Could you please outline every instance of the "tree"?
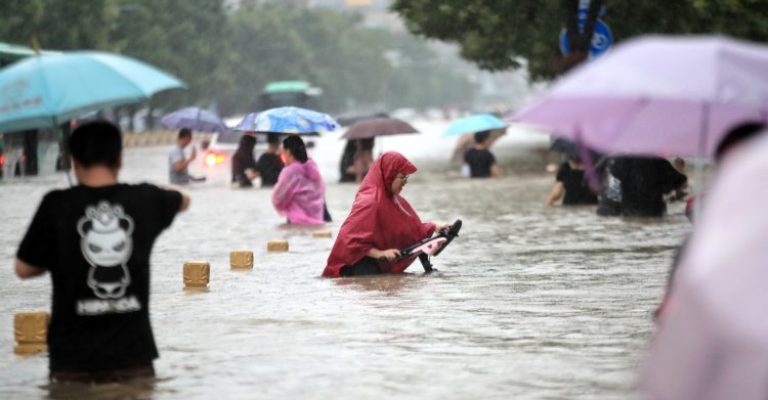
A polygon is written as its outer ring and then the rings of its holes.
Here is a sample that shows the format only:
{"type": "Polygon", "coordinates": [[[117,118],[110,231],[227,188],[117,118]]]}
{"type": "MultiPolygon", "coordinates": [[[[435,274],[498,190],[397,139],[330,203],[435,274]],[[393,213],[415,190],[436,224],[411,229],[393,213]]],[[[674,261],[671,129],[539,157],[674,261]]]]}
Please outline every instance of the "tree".
{"type": "Polygon", "coordinates": [[[118,19],[119,11],[113,0],[66,1],[34,0],[5,0],[0,2],[0,40],[32,46],[40,46],[44,49],[74,50],[85,49],[110,49],[110,35],[118,19]]]}
{"type": "MultiPolygon", "coordinates": [[[[321,109],[332,112],[353,108],[364,112],[404,106],[421,107],[468,103],[474,88],[464,77],[439,62],[426,43],[413,37],[365,27],[359,15],[322,10],[287,7],[255,0],[243,0],[236,9],[224,9],[222,0],[94,0],[73,2],[69,0],[2,0],[0,4],[0,41],[28,44],[34,37],[46,49],[91,49],[116,52],[142,60],[174,75],[186,82],[188,89],[162,92],[151,100],[152,107],[168,110],[185,105],[209,106],[215,103],[223,115],[256,111],[254,102],[266,83],[279,80],[304,80],[323,89],[321,109]],[[399,63],[393,63],[386,54],[399,54],[399,63]]],[[[140,106],[128,106],[132,113],[140,106]]]]}
{"type": "MultiPolygon", "coordinates": [[[[598,0],[592,1],[583,33],[577,27],[578,0],[395,0],[391,8],[402,16],[411,32],[427,37],[460,44],[462,57],[474,62],[482,68],[490,70],[516,69],[522,66],[521,59],[526,59],[532,78],[539,79],[553,77],[586,57],[586,47],[599,7],[598,0]],[[567,29],[571,47],[568,58],[560,56],[558,34],[563,27],[567,29]]],[[[669,0],[662,2],[650,0],[607,2],[607,13],[604,18],[610,24],[616,41],[647,33],[721,33],[756,41],[765,41],[768,37],[768,22],[764,17],[768,12],[768,2],[749,0],[669,0]]]]}
{"type": "Polygon", "coordinates": [[[120,17],[110,36],[110,47],[123,54],[140,59],[167,71],[183,80],[187,83],[187,90],[161,93],[153,103],[165,107],[175,107],[192,104],[207,107],[209,102],[216,98],[221,81],[221,75],[216,73],[220,66],[220,57],[229,50],[223,33],[227,20],[220,0],[114,0],[120,12],[120,17]]]}

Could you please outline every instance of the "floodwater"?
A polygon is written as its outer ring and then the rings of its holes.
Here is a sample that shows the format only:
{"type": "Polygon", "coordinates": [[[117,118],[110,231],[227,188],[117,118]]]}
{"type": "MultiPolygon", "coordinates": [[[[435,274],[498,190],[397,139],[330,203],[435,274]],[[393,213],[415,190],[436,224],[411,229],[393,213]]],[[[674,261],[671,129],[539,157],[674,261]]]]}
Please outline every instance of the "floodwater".
{"type": "MultiPolygon", "coordinates": [[[[127,385],[48,385],[46,356],[19,357],[13,355],[12,314],[22,311],[50,309],[49,277],[20,282],[12,272],[12,256],[42,195],[51,188],[67,185],[63,174],[0,182],[0,365],[0,398],[227,399],[287,398],[296,399],[632,399],[637,367],[652,329],[651,312],[661,294],[673,252],[689,228],[679,205],[672,205],[668,219],[647,221],[597,217],[592,208],[548,208],[543,204],[553,179],[530,149],[546,145],[546,138],[510,133],[493,148],[508,169],[505,178],[494,180],[464,180],[446,160],[452,141],[438,139],[442,124],[421,124],[426,134],[385,139],[378,149],[401,149],[420,168],[402,192],[425,220],[464,220],[462,234],[433,262],[440,272],[425,277],[417,262],[404,275],[331,280],[319,278],[334,239],[312,238],[312,229],[286,228],[271,207],[268,190],[238,190],[216,181],[189,188],[194,203],[157,241],[152,259],[152,323],[160,354],[156,380],[127,385]],[[208,292],[183,291],[182,264],[190,259],[210,261],[212,271],[208,292]],[[228,265],[229,250],[249,249],[255,252],[255,269],[233,272],[228,265]],[[266,253],[267,240],[286,237],[290,242],[289,253],[266,253]]],[[[356,187],[335,183],[342,143],[334,137],[323,137],[313,151],[327,182],[327,201],[335,221],[326,227],[336,233],[351,205],[356,187]]],[[[167,147],[126,150],[122,180],[165,183],[167,147]]]]}

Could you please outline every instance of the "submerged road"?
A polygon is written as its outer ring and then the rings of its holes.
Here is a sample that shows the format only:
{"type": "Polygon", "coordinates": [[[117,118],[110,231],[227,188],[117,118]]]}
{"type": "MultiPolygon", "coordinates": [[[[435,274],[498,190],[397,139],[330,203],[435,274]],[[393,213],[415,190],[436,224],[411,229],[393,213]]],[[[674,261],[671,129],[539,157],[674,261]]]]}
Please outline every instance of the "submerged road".
{"type": "MultiPolygon", "coordinates": [[[[544,203],[554,177],[544,172],[539,160],[507,165],[507,176],[495,181],[463,179],[446,161],[452,142],[438,139],[441,126],[423,123],[424,136],[386,138],[380,149],[402,149],[421,170],[410,178],[403,194],[425,220],[451,221],[460,217],[464,222],[462,233],[433,263],[441,272],[425,277],[416,262],[405,275],[333,280],[319,278],[334,239],[311,237],[312,229],[285,227],[270,205],[268,190],[239,190],[217,180],[189,188],[194,203],[157,241],[152,258],[152,323],[161,357],[155,365],[159,377],[153,384],[90,386],[47,385],[47,357],[13,357],[13,313],[50,308],[50,278],[22,282],[13,275],[12,260],[17,246],[44,192],[67,184],[62,174],[0,182],[0,398],[86,398],[223,399],[285,398],[304,399],[470,399],[631,399],[635,372],[652,329],[651,312],[661,294],[673,252],[690,227],[677,204],[670,207],[671,217],[650,221],[598,218],[592,208],[547,208],[544,203]],[[183,292],[182,263],[193,258],[211,262],[211,282],[206,293],[183,292]],[[229,250],[249,249],[255,252],[255,269],[232,272],[228,264],[229,250]],[[286,237],[290,242],[289,253],[266,253],[267,240],[286,237]]],[[[335,183],[342,143],[334,137],[324,137],[313,150],[327,182],[327,202],[335,221],[327,226],[335,235],[353,200],[356,185],[335,183]]],[[[166,183],[167,147],[127,150],[122,180],[166,183]]],[[[540,139],[524,140],[509,134],[494,148],[500,160],[516,159],[540,139]]]]}

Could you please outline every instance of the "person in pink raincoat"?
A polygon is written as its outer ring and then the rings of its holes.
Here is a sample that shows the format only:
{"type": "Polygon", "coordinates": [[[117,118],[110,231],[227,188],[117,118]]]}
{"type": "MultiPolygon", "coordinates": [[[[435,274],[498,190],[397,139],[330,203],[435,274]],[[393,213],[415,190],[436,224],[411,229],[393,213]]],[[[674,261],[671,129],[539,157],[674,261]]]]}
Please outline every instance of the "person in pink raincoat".
{"type": "Polygon", "coordinates": [[[314,161],[308,158],[304,142],[299,136],[293,135],[284,139],[282,156],[286,166],[281,171],[272,193],[272,203],[279,214],[285,216],[290,224],[324,224],[324,185],[318,169],[314,161]]]}

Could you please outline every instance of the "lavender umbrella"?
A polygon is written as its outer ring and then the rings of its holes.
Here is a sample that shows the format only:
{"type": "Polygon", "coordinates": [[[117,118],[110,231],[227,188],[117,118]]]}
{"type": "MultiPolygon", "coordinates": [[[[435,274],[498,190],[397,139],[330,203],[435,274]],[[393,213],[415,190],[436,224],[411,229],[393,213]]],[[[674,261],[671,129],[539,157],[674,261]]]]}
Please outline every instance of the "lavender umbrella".
{"type": "Polygon", "coordinates": [[[675,154],[683,156],[710,156],[729,127],[748,120],[765,120],[768,109],[768,47],[718,36],[648,36],[622,44],[601,58],[580,67],[563,77],[536,103],[515,114],[511,120],[544,127],[559,135],[603,151],[642,154],[675,154]]]}
{"type": "Polygon", "coordinates": [[[220,117],[213,112],[195,107],[186,107],[166,115],[161,120],[162,124],[170,128],[176,129],[187,128],[194,131],[205,132],[216,132],[223,133],[229,130],[220,117]]]}

